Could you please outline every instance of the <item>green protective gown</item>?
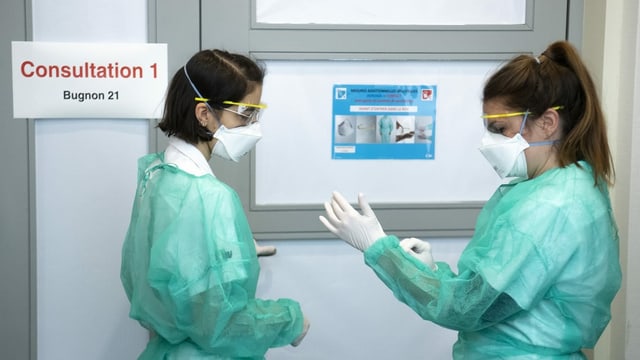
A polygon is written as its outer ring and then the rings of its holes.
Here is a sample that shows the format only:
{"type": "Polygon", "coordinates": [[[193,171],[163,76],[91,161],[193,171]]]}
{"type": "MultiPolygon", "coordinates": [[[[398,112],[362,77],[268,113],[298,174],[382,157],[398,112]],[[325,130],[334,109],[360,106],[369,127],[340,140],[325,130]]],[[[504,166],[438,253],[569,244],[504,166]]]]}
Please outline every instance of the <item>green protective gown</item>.
{"type": "Polygon", "coordinates": [[[459,332],[453,351],[453,359],[584,359],[580,349],[593,347],[610,319],[610,305],[621,284],[617,228],[613,217],[608,191],[605,186],[595,186],[590,166],[586,163],[553,169],[533,179],[501,186],[487,203],[479,215],[474,234],[458,261],[458,274],[454,273],[446,263],[439,262],[435,272],[403,251],[394,235],[381,238],[365,252],[365,261],[400,300],[409,306],[423,318],[459,332]]]}
{"type": "Polygon", "coordinates": [[[269,348],[288,345],[303,331],[303,317],[299,304],[289,299],[269,300],[254,299],[259,273],[259,265],[251,232],[236,192],[210,174],[195,177],[163,161],[163,153],[146,155],[139,160],[138,186],[129,228],[122,250],[121,279],[131,305],[130,316],[155,334],[139,359],[262,359],[269,348]]]}
{"type": "Polygon", "coordinates": [[[391,141],[391,132],[393,131],[393,127],[394,125],[393,121],[389,116],[385,115],[380,119],[379,124],[379,131],[381,138],[381,143],[390,143],[391,141]]]}

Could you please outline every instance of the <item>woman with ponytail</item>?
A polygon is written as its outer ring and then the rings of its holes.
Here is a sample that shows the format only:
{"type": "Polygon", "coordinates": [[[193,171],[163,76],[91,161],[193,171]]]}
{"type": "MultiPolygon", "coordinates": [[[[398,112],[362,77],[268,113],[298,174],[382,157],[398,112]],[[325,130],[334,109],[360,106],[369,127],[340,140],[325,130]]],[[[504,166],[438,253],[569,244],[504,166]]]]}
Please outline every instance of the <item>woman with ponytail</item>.
{"type": "Polygon", "coordinates": [[[552,43],[540,56],[520,55],[505,64],[487,80],[483,93],[483,116],[486,129],[479,149],[499,175],[511,179],[498,188],[479,214],[473,236],[461,255],[455,273],[447,263],[434,261],[428,241],[411,238],[401,240],[385,233],[366,200],[360,196],[361,213],[357,211],[337,192],[325,205],[326,215],[319,218],[330,231],[364,253],[365,262],[392,291],[397,298],[409,306],[423,318],[459,332],[453,351],[453,359],[585,359],[582,349],[594,347],[611,317],[610,305],[621,284],[617,228],[610,203],[608,187],[613,184],[614,171],[607,138],[605,119],[592,79],[574,47],[566,41],[552,43]]]}

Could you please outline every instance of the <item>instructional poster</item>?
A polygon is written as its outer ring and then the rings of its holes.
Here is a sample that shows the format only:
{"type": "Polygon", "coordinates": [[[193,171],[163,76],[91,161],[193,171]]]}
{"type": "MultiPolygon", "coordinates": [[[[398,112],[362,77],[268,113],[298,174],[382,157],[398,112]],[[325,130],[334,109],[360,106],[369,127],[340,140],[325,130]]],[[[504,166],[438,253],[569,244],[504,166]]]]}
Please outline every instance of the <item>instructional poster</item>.
{"type": "Polygon", "coordinates": [[[332,159],[424,159],[431,160],[435,158],[435,131],[437,86],[433,85],[333,85],[332,159]]]}

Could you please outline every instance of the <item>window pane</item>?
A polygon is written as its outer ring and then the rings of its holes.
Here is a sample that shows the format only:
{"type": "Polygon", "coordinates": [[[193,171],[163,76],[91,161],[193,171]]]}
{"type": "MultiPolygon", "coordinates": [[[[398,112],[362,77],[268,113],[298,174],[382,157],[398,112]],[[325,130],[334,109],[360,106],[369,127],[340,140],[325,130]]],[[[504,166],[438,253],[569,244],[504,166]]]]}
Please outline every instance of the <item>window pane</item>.
{"type": "Polygon", "coordinates": [[[366,193],[372,202],[430,203],[437,202],[486,201],[501,181],[477,149],[484,129],[480,115],[482,111],[481,97],[484,81],[498,66],[500,62],[480,61],[268,61],[262,100],[269,105],[261,121],[264,136],[256,147],[256,197],[256,203],[260,205],[293,204],[315,204],[324,202],[333,189],[348,194],[366,193]],[[424,85],[438,85],[437,116],[433,121],[431,129],[435,144],[435,158],[431,160],[332,160],[331,153],[333,126],[333,84],[424,85]]]}
{"type": "Polygon", "coordinates": [[[388,1],[376,0],[304,0],[256,0],[256,19],[258,23],[277,24],[329,24],[372,25],[487,25],[498,24],[503,25],[524,24],[526,11],[526,0],[394,0],[392,7],[388,1]]]}

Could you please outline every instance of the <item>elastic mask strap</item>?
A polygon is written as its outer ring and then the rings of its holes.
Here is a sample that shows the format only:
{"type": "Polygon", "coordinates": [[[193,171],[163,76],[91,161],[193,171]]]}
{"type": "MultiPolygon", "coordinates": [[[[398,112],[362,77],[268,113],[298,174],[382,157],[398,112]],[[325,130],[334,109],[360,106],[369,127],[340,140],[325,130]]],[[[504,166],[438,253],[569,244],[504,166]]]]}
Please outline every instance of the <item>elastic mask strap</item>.
{"type": "Polygon", "coordinates": [[[537,146],[552,145],[559,142],[558,140],[552,140],[548,141],[545,141],[529,143],[530,146],[537,146]]]}
{"type": "Polygon", "coordinates": [[[527,109],[524,114],[523,120],[521,124],[521,126],[519,130],[520,135],[523,135],[521,134],[525,126],[527,118],[529,114],[529,110],[527,109]]]}
{"type": "MultiPolygon", "coordinates": [[[[557,140],[551,140],[547,141],[535,142],[529,143],[529,146],[537,146],[552,145],[560,141],[557,140]]],[[[527,109],[524,114],[523,121],[520,128],[519,132],[520,136],[524,128],[527,118],[529,114],[529,110],[527,109]]]]}
{"type": "MultiPolygon", "coordinates": [[[[183,68],[184,73],[190,85],[197,95],[198,97],[203,98],[204,98],[200,92],[198,90],[190,78],[186,68],[186,65],[184,65],[183,68]]],[[[207,106],[218,122],[219,126],[221,123],[220,119],[216,116],[216,114],[213,110],[213,109],[209,104],[208,102],[205,102],[206,107],[207,106]]]]}
{"type": "Polygon", "coordinates": [[[186,77],[186,78],[190,84],[190,85],[195,92],[200,98],[204,98],[200,92],[198,90],[190,78],[185,65],[184,67],[183,65],[183,70],[186,77]]]}

